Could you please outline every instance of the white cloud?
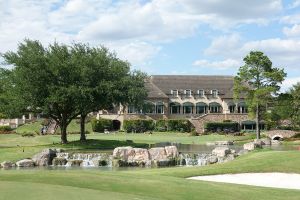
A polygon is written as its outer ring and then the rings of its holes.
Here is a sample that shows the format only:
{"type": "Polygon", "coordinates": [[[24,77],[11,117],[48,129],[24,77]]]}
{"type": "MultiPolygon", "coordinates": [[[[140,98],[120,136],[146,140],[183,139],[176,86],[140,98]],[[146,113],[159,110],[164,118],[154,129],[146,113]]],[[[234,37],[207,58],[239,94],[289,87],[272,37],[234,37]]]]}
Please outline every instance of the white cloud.
{"type": "Polygon", "coordinates": [[[292,86],[300,82],[300,77],[294,77],[292,78],[286,78],[283,82],[281,86],[281,91],[284,92],[285,92],[292,88],[292,86]]]}
{"type": "Polygon", "coordinates": [[[300,37],[300,26],[299,24],[295,24],[294,26],[290,28],[286,27],[283,28],[283,32],[286,36],[291,37],[300,37]]]}
{"type": "Polygon", "coordinates": [[[289,9],[293,9],[299,7],[300,5],[300,0],[295,0],[290,4],[288,6],[289,9]]]}
{"type": "Polygon", "coordinates": [[[209,61],[204,59],[202,60],[198,60],[193,63],[193,65],[198,67],[205,68],[211,68],[215,69],[224,70],[232,68],[237,68],[242,65],[241,64],[240,61],[235,60],[231,59],[227,59],[222,61],[209,61]]]}
{"type": "Polygon", "coordinates": [[[214,39],[209,47],[204,51],[206,55],[212,56],[216,56],[221,57],[224,59],[242,60],[250,51],[261,51],[265,53],[273,62],[274,66],[285,67],[289,68],[294,70],[299,69],[300,57],[300,39],[286,39],[274,38],[262,40],[257,40],[244,42],[238,37],[234,35],[226,35],[214,39]]]}
{"type": "Polygon", "coordinates": [[[290,24],[295,24],[300,23],[300,14],[294,14],[292,15],[288,15],[281,18],[280,21],[281,23],[290,24]]]}

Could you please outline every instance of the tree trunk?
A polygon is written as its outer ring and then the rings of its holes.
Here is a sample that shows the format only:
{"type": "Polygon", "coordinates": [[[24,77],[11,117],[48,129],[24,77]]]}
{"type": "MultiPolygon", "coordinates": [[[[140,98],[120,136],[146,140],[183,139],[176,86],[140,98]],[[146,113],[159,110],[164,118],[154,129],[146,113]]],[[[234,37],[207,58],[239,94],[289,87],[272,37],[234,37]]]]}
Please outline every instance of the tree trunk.
{"type": "Polygon", "coordinates": [[[67,126],[65,123],[60,125],[61,131],[61,143],[64,144],[68,143],[67,138],[67,126]]]}
{"type": "Polygon", "coordinates": [[[256,138],[259,139],[260,139],[260,111],[259,108],[260,110],[259,105],[257,102],[256,107],[256,138]]]}
{"type": "Polygon", "coordinates": [[[80,141],[86,141],[85,128],[85,120],[87,115],[85,114],[81,114],[80,117],[80,141]]]}

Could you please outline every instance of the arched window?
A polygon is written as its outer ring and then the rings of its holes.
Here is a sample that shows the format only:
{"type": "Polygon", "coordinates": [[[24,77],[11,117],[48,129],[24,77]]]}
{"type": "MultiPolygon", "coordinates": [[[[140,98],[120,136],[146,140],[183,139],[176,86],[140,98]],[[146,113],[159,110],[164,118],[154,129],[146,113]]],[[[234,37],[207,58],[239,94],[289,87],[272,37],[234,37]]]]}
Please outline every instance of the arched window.
{"type": "Polygon", "coordinates": [[[183,103],[183,114],[193,114],[193,110],[194,104],[193,104],[190,102],[187,102],[183,103]]]}
{"type": "Polygon", "coordinates": [[[150,101],[145,101],[144,105],[143,106],[143,110],[142,108],[143,113],[150,114],[154,114],[156,110],[155,109],[155,103],[150,101]]]}
{"type": "Polygon", "coordinates": [[[203,114],[207,113],[208,109],[208,105],[207,104],[202,102],[198,102],[197,104],[196,102],[196,114],[203,114]]]}
{"type": "Polygon", "coordinates": [[[231,113],[235,113],[236,107],[235,103],[233,102],[229,102],[228,104],[228,108],[230,112],[231,113]]]}
{"type": "Polygon", "coordinates": [[[164,114],[164,106],[163,102],[157,102],[156,105],[156,113],[159,114],[164,114]]]}
{"type": "Polygon", "coordinates": [[[170,102],[170,114],[180,114],[181,105],[180,104],[176,102],[172,102],[171,104],[170,102]]]}
{"type": "Polygon", "coordinates": [[[222,107],[219,103],[213,102],[209,104],[209,107],[210,113],[221,113],[222,111],[222,107]]]}
{"type": "Polygon", "coordinates": [[[247,107],[245,102],[239,102],[238,105],[238,113],[248,113],[247,107]]]}

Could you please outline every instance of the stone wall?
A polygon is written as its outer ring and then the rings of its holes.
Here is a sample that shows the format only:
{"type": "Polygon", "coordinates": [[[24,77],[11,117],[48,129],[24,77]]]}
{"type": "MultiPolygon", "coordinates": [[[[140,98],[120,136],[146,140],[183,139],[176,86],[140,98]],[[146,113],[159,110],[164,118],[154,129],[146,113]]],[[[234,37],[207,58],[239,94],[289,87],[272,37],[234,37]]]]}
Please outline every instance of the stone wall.
{"type": "Polygon", "coordinates": [[[247,114],[238,114],[234,113],[236,114],[207,114],[194,119],[190,119],[191,123],[195,126],[197,134],[198,133],[204,133],[204,127],[205,123],[210,122],[222,122],[225,120],[229,120],[237,122],[240,124],[242,121],[249,120],[249,118],[247,114]]]}

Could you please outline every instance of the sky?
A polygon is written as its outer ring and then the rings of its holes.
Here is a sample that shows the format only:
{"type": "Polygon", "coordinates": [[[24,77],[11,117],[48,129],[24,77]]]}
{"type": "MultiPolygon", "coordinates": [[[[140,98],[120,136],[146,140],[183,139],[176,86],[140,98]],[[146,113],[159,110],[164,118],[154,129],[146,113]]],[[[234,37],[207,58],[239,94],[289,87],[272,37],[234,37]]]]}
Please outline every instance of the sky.
{"type": "Polygon", "coordinates": [[[243,58],[252,50],[262,51],[271,59],[274,67],[284,68],[288,75],[283,85],[284,91],[300,80],[300,0],[149,0],[0,0],[0,52],[15,51],[19,43],[26,38],[40,40],[45,46],[55,41],[68,44],[76,42],[88,43],[93,46],[103,45],[116,52],[117,56],[130,62],[133,69],[142,70],[150,75],[155,74],[211,75],[236,75],[239,67],[243,65],[243,58]]]}

